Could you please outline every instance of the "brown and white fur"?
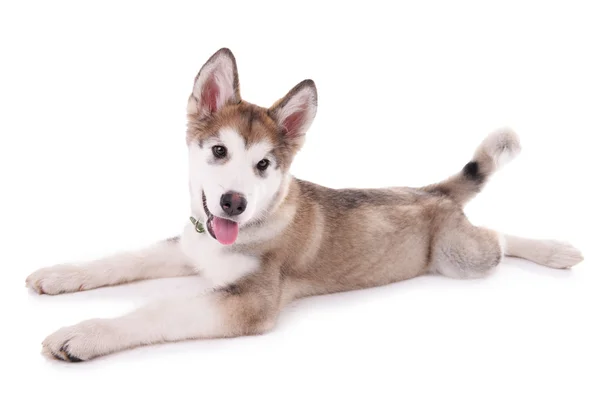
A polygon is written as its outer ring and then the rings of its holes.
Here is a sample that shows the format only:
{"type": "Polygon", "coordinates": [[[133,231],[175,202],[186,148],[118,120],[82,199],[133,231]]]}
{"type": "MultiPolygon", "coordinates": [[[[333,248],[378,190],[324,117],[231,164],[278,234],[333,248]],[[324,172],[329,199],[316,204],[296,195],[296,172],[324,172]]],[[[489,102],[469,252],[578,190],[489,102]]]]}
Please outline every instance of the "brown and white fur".
{"type": "Polygon", "coordinates": [[[214,290],[191,297],[169,299],[149,305],[116,319],[93,319],[58,330],[43,341],[43,353],[61,360],[80,361],[138,346],[170,341],[260,334],[272,329],[282,308],[295,299],[307,296],[379,286],[429,273],[436,273],[455,278],[477,278],[485,276],[499,264],[504,255],[524,258],[552,268],[568,268],[583,260],[578,250],[561,242],[532,240],[507,235],[471,225],[463,213],[462,207],[482,189],[489,177],[520,151],[519,138],[507,129],[490,134],[475,152],[472,160],[457,174],[443,182],[421,188],[352,189],[334,190],[291,177],[289,168],[316,114],[318,93],[312,80],[303,81],[268,110],[241,100],[235,59],[229,49],[221,49],[208,60],[196,78],[187,108],[188,118],[187,142],[189,149],[191,215],[202,222],[207,231],[200,234],[189,221],[180,236],[157,243],[145,249],[80,264],[55,266],[38,270],[26,278],[27,285],[39,293],[52,295],[147,279],[202,274],[214,290]],[[243,213],[232,213],[230,204],[223,205],[223,194],[234,193],[235,207],[244,197],[243,213]]]}

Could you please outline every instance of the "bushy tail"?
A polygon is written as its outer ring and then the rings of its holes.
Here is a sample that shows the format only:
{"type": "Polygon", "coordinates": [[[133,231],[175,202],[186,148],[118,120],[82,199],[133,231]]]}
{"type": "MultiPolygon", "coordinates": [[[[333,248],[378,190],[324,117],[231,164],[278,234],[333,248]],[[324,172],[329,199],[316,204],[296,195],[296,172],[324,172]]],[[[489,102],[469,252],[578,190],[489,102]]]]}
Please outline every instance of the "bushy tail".
{"type": "Polygon", "coordinates": [[[465,165],[461,172],[453,176],[442,182],[423,188],[430,192],[440,193],[450,197],[460,204],[463,205],[475,196],[484,186],[489,178],[492,174],[519,154],[521,148],[518,136],[511,129],[502,129],[489,134],[476,150],[471,161],[465,165]]]}

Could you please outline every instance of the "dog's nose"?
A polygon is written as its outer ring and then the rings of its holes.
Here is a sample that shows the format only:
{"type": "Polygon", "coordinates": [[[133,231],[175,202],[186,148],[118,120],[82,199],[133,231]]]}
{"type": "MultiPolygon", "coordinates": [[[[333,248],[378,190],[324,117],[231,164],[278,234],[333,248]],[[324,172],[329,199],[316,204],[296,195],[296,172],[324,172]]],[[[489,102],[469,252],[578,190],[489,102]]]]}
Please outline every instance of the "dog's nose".
{"type": "Polygon", "coordinates": [[[231,216],[235,216],[239,215],[245,211],[247,205],[247,201],[245,197],[241,194],[236,192],[227,192],[221,196],[220,203],[223,210],[227,215],[231,216]]]}

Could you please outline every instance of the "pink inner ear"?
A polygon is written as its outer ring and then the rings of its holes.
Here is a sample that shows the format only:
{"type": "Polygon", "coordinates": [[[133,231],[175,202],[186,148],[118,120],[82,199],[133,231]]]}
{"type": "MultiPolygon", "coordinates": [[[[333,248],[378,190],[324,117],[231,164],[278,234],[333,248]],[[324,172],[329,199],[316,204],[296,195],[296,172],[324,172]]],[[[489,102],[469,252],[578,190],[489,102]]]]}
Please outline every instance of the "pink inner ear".
{"type": "Polygon", "coordinates": [[[304,123],[305,115],[305,111],[301,110],[291,114],[284,120],[282,124],[286,131],[286,135],[290,137],[294,137],[301,134],[300,129],[304,123]]]}
{"type": "Polygon", "coordinates": [[[219,88],[214,78],[215,77],[210,77],[206,82],[202,90],[201,95],[200,104],[200,108],[205,109],[208,113],[212,113],[217,111],[217,98],[219,95],[219,88]]]}

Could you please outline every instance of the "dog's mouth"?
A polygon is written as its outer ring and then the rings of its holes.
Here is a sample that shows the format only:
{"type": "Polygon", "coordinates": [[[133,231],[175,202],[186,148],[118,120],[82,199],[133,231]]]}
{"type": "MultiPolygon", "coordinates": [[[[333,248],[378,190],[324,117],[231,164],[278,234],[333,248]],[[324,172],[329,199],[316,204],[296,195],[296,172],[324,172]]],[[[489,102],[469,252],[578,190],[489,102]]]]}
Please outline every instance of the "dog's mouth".
{"type": "Polygon", "coordinates": [[[239,233],[239,226],[237,222],[215,216],[208,210],[205,194],[203,190],[202,195],[203,208],[208,218],[207,221],[207,229],[210,235],[220,243],[224,245],[232,245],[236,240],[239,233]]]}

